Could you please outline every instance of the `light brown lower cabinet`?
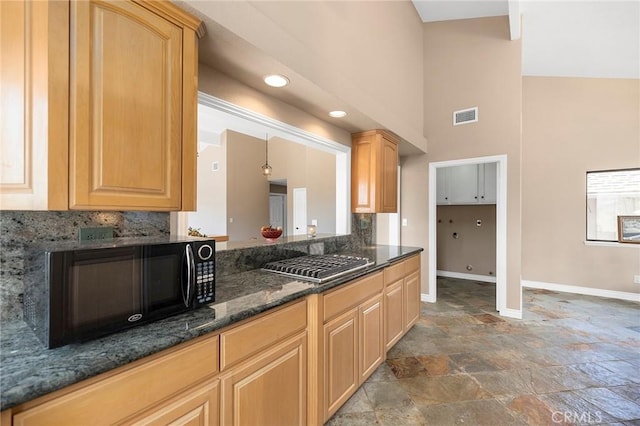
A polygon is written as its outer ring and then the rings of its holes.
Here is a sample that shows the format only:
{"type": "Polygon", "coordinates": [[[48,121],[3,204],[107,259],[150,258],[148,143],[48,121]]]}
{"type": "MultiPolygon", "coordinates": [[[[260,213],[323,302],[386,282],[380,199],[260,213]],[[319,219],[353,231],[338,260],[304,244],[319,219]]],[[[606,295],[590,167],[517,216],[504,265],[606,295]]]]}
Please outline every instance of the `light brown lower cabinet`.
{"type": "Polygon", "coordinates": [[[404,291],[403,280],[401,279],[394,282],[386,287],[384,296],[385,310],[385,323],[386,349],[389,350],[400,340],[404,333],[403,307],[404,303],[404,291]]]}
{"type": "Polygon", "coordinates": [[[176,426],[213,426],[219,424],[219,419],[220,381],[216,378],[201,386],[186,391],[171,399],[139,415],[118,424],[124,426],[163,426],[167,425],[176,426]]]}
{"type": "Polygon", "coordinates": [[[383,328],[384,324],[383,320],[382,295],[377,295],[358,307],[359,344],[358,348],[359,356],[359,386],[381,365],[385,358],[386,353],[383,342],[383,328]]]}
{"type": "Polygon", "coordinates": [[[221,377],[222,402],[221,425],[259,425],[263,426],[298,425],[306,425],[307,347],[307,333],[305,332],[281,343],[233,368],[230,373],[221,377]]]}
{"type": "Polygon", "coordinates": [[[383,281],[383,273],[379,272],[365,277],[324,295],[324,315],[326,319],[323,336],[324,354],[323,358],[324,366],[324,421],[328,420],[375,370],[385,359],[383,327],[384,323],[382,295],[383,281]]]}
{"type": "Polygon", "coordinates": [[[384,310],[385,338],[385,346],[387,351],[393,347],[419,319],[420,313],[420,255],[416,255],[403,261],[388,267],[384,271],[384,277],[385,287],[384,294],[385,306],[384,310]]]}
{"type": "Polygon", "coordinates": [[[407,276],[404,280],[404,295],[405,297],[404,310],[406,318],[405,323],[405,332],[417,322],[420,316],[420,271],[415,271],[407,276]]]}
{"type": "Polygon", "coordinates": [[[358,387],[358,354],[357,350],[358,338],[357,311],[353,309],[330,321],[324,325],[324,346],[325,350],[324,357],[325,416],[325,421],[341,406],[345,403],[358,387]]]}

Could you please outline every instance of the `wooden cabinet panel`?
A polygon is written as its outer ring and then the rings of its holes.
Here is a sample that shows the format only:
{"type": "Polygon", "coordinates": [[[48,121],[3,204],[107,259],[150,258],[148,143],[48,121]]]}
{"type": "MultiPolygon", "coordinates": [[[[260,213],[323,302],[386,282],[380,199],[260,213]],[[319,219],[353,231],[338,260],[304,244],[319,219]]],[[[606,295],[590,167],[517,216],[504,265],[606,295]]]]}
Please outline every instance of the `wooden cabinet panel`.
{"type": "Polygon", "coordinates": [[[330,321],[324,325],[324,379],[325,421],[337,411],[348,399],[358,387],[358,337],[357,310],[353,309],[330,321]]]}
{"type": "Polygon", "coordinates": [[[386,287],[405,277],[405,261],[400,261],[389,266],[384,269],[384,281],[386,287]]]}
{"type": "Polygon", "coordinates": [[[407,259],[403,262],[405,266],[405,275],[408,275],[413,272],[420,270],[421,264],[421,257],[419,254],[411,257],[407,259]]]}
{"type": "Polygon", "coordinates": [[[219,406],[220,392],[219,380],[215,379],[205,385],[192,390],[187,391],[152,409],[140,415],[118,424],[124,425],[139,426],[162,426],[166,425],[179,426],[214,426],[219,424],[219,406]]]}
{"type": "Polygon", "coordinates": [[[22,210],[186,210],[195,208],[196,174],[197,35],[202,36],[200,21],[168,2],[90,0],[74,2],[2,2],[0,11],[3,60],[0,89],[0,116],[2,120],[0,146],[3,160],[0,166],[0,200],[3,209],[22,210]]]}
{"type": "Polygon", "coordinates": [[[114,423],[145,409],[161,400],[218,372],[218,335],[181,348],[130,369],[106,378],[93,384],[22,412],[16,413],[13,420],[14,425],[71,424],[85,425],[94,424],[97,419],[106,424],[114,423]]]}
{"type": "Polygon", "coordinates": [[[398,169],[398,147],[397,142],[392,141],[383,136],[382,140],[381,179],[382,180],[380,198],[380,212],[388,213],[393,212],[397,212],[397,207],[398,169]]]}
{"type": "Polygon", "coordinates": [[[70,140],[71,162],[70,166],[71,208],[81,209],[89,207],[133,209],[152,206],[176,210],[180,208],[182,130],[181,125],[182,85],[182,29],[176,25],[135,3],[88,1],[71,3],[71,38],[70,111],[71,135],[70,140]]]}
{"type": "Polygon", "coordinates": [[[221,353],[220,358],[222,371],[237,362],[263,350],[283,339],[305,329],[307,324],[307,301],[303,300],[292,305],[252,320],[242,325],[233,328],[221,334],[221,353]]]}
{"type": "Polygon", "coordinates": [[[385,344],[387,352],[403,336],[405,329],[405,322],[404,305],[405,305],[403,289],[404,289],[402,278],[386,287],[384,304],[385,314],[385,344]]]}
{"type": "Polygon", "coordinates": [[[381,293],[384,285],[383,276],[383,271],[377,273],[368,275],[349,284],[338,288],[329,292],[324,295],[324,322],[350,308],[357,306],[364,300],[377,293],[381,293]]]}
{"type": "Polygon", "coordinates": [[[12,1],[1,1],[0,6],[0,50],[2,57],[0,71],[0,162],[0,205],[1,209],[24,210],[59,210],[68,208],[68,84],[69,6],[68,2],[12,1]]]}
{"type": "MultiPolygon", "coordinates": [[[[417,322],[420,316],[420,301],[421,297],[420,284],[420,271],[415,271],[406,277],[404,281],[405,310],[406,314],[405,325],[405,330],[407,330],[417,322]]],[[[419,260],[419,256],[416,258],[419,260]]]]}
{"type": "Polygon", "coordinates": [[[306,425],[306,375],[307,369],[306,340],[307,336],[306,332],[278,345],[272,349],[251,359],[235,368],[228,374],[221,378],[222,390],[222,410],[221,425],[275,425],[306,425]]]}
{"type": "Polygon", "coordinates": [[[374,130],[352,134],[352,147],[351,194],[352,213],[391,213],[397,211],[397,189],[398,145],[399,139],[391,133],[383,130],[374,130]]]}
{"type": "Polygon", "coordinates": [[[362,139],[357,141],[357,148],[352,149],[352,207],[353,211],[370,210],[371,206],[375,206],[376,200],[376,161],[374,140],[368,139],[362,139]]]}
{"type": "Polygon", "coordinates": [[[358,350],[359,354],[359,385],[361,385],[375,370],[383,361],[385,355],[383,337],[383,321],[382,296],[379,294],[359,307],[358,312],[359,342],[358,350]]]}

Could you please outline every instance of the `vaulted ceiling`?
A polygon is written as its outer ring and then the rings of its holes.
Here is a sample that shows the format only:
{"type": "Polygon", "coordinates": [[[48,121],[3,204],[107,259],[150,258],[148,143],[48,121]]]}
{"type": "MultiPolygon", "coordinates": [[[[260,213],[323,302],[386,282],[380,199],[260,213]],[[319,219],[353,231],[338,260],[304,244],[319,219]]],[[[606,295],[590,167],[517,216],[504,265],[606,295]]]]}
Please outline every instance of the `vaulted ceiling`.
{"type": "Polygon", "coordinates": [[[566,0],[412,0],[423,22],[431,22],[482,17],[509,15],[511,21],[518,20],[521,14],[522,60],[522,73],[527,76],[590,77],[599,78],[640,78],[640,2],[636,0],[606,0],[588,1],[566,0]]]}

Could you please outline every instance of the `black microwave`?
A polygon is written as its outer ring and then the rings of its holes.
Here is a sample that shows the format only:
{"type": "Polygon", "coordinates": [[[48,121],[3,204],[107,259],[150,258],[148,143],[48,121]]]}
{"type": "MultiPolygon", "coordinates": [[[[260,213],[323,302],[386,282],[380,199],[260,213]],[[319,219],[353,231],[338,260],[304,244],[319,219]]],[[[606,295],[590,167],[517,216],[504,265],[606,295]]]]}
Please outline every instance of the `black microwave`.
{"type": "Polygon", "coordinates": [[[25,249],[25,268],[24,319],[43,343],[49,348],[87,340],[190,310],[215,301],[215,240],[167,238],[118,238],[105,242],[56,242],[25,249]]]}

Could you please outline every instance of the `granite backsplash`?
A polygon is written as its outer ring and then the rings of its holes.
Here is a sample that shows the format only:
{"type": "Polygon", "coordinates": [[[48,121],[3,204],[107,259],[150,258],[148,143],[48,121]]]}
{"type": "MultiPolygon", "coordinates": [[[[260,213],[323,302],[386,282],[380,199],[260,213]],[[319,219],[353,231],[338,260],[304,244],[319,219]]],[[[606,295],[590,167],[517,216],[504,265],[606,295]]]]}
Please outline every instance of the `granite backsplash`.
{"type": "MultiPolygon", "coordinates": [[[[23,255],[24,245],[46,241],[78,240],[78,228],[108,226],[114,227],[114,237],[164,236],[170,234],[170,225],[169,212],[137,212],[7,211],[1,211],[0,219],[0,321],[22,319],[23,301],[23,255]]],[[[319,248],[324,254],[346,250],[360,246],[375,244],[375,214],[352,214],[352,234],[327,238],[323,238],[321,246],[316,242],[297,242],[267,247],[257,247],[222,251],[216,254],[217,272],[221,276],[258,268],[270,261],[312,253],[319,248]]]]}
{"type": "Polygon", "coordinates": [[[25,244],[36,243],[45,241],[78,240],[78,228],[110,226],[114,228],[114,237],[166,236],[170,231],[169,213],[163,212],[101,212],[69,211],[1,211],[0,219],[0,320],[22,319],[23,291],[23,249],[25,244]]]}

